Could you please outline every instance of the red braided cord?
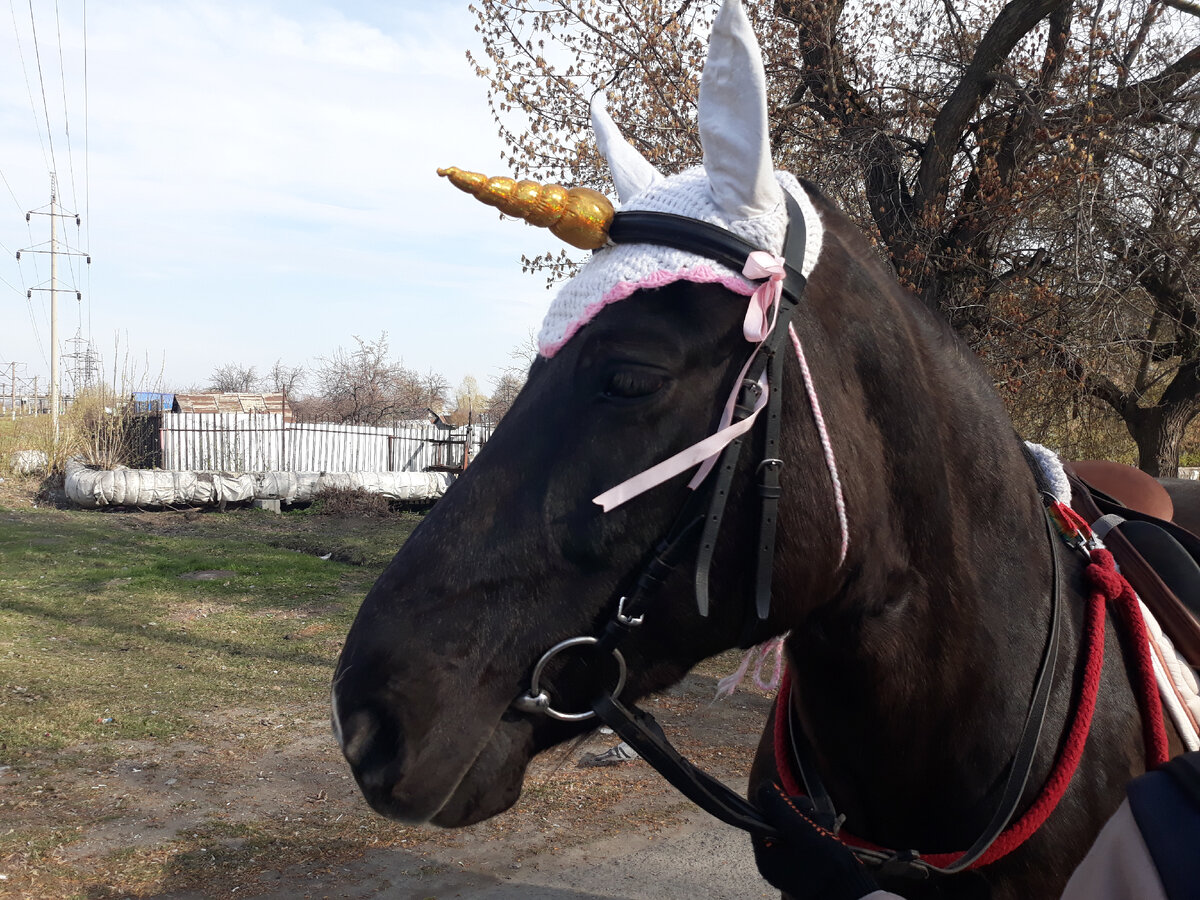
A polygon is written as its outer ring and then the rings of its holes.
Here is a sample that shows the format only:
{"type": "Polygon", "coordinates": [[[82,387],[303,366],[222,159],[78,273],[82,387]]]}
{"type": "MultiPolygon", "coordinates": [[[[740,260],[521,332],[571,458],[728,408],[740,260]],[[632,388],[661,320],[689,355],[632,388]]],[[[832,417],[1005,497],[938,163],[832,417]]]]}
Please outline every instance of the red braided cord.
{"type": "MultiPolygon", "coordinates": [[[[1065,741],[1041,793],[1024,815],[1007,827],[991,846],[970,868],[976,868],[996,861],[1019,847],[1046,821],[1064,795],[1081,758],[1088,735],[1097,697],[1103,663],[1106,601],[1112,600],[1134,643],[1138,678],[1136,692],[1142,717],[1147,760],[1152,769],[1167,761],[1167,744],[1161,704],[1151,660],[1147,633],[1133,589],[1116,570],[1113,558],[1107,550],[1094,550],[1086,573],[1095,590],[1088,596],[1084,628],[1086,658],[1081,695],[1065,741]]],[[[791,795],[803,794],[793,767],[788,728],[791,675],[787,668],[776,699],[773,741],[776,767],[783,787],[791,795]]],[[[959,858],[961,853],[922,854],[924,860],[934,866],[945,867],[959,858]]],[[[839,835],[845,844],[877,850],[883,849],[843,830],[839,835]]]]}
{"type": "Polygon", "coordinates": [[[1070,527],[1074,533],[1082,533],[1090,538],[1092,535],[1092,530],[1086,519],[1079,513],[1071,507],[1061,502],[1051,504],[1050,508],[1053,512],[1057,512],[1062,518],[1068,522],[1070,527]]]}
{"type": "Polygon", "coordinates": [[[785,664],[782,678],[775,700],[775,715],[773,733],[774,752],[776,769],[780,779],[780,783],[786,793],[793,796],[800,796],[803,792],[797,781],[790,751],[790,736],[787,724],[789,720],[789,704],[791,685],[791,676],[790,667],[785,664]]]}
{"type": "Polygon", "coordinates": [[[1169,752],[1161,699],[1155,675],[1149,635],[1136,594],[1130,584],[1117,570],[1114,558],[1108,550],[1098,549],[1091,552],[1092,563],[1086,568],[1086,575],[1097,591],[1114,604],[1115,610],[1132,641],[1137,673],[1134,688],[1142,718],[1143,733],[1148,768],[1154,769],[1166,763],[1169,758],[1169,752]]]}

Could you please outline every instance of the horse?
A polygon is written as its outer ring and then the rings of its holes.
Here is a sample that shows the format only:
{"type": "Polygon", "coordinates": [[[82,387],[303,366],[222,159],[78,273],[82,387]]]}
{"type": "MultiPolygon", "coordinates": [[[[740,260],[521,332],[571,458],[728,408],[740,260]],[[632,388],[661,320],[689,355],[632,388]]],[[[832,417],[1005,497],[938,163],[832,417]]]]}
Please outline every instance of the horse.
{"type": "MultiPolygon", "coordinates": [[[[693,541],[682,546],[683,564],[660,576],[653,602],[622,642],[622,702],[668,688],[705,657],[782,635],[792,688],[779,707],[810,743],[814,762],[850,831],[880,845],[940,854],[961,851],[986,828],[1001,798],[1049,646],[1057,647],[1057,675],[1047,683],[1045,715],[1017,812],[1033,804],[1065,743],[1090,668],[1085,640],[1086,558],[1054,547],[1038,482],[986,371],[949,326],[903,289],[857,228],[812,183],[790,188],[819,221],[819,249],[792,318],[796,355],[784,339],[777,450],[769,460],[744,454],[733,465],[723,521],[712,552],[708,609],[698,609],[688,571],[700,552],[693,541]],[[760,503],[756,469],[776,463],[780,483],[769,610],[755,610],[760,503]]],[[[458,828],[496,815],[516,802],[531,757],[595,727],[587,712],[597,696],[614,690],[612,665],[562,642],[605,631],[695,493],[682,471],[605,513],[592,498],[729,426],[725,401],[745,379],[747,295],[727,279],[695,277],[639,286],[617,302],[587,304],[587,321],[561,327],[493,436],[409,538],[366,596],[340,654],[332,694],[334,732],[366,801],[382,815],[400,821],[458,828]],[[548,716],[529,703],[531,677],[546,687],[562,718],[548,716]]],[[[1136,694],[1133,639],[1108,619],[1102,627],[1107,660],[1100,673],[1091,727],[1074,775],[1046,822],[1008,856],[969,872],[919,882],[880,876],[881,884],[908,897],[1056,897],[1123,795],[1123,785],[1148,765],[1136,694]]],[[[771,713],[751,773],[752,785],[780,779],[771,713]]],[[[608,135],[600,138],[618,179],[656,184],[608,135]]],[[[713,66],[720,29],[743,35],[733,0],[719,14],[705,76],[713,66]]],[[[724,182],[705,143],[706,176],[718,191],[724,182]]],[[[755,165],[737,158],[723,174],[755,165]]]]}

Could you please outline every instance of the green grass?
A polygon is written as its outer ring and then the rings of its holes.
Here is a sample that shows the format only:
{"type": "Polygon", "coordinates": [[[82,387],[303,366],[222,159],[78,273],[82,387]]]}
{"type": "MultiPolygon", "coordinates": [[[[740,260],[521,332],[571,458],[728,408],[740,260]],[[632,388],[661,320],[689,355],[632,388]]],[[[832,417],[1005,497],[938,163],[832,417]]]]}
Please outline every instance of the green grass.
{"type": "MultiPolygon", "coordinates": [[[[105,767],[125,758],[164,760],[212,778],[287,747],[300,736],[322,731],[333,664],[358,605],[380,571],[420,519],[412,514],[360,520],[296,513],[276,515],[254,511],[134,513],[0,507],[0,768],[0,846],[1,896],[98,897],[97,884],[123,884],[113,896],[151,895],[165,884],[193,887],[204,882],[212,856],[199,851],[222,830],[251,828],[247,845],[259,850],[280,839],[270,818],[250,825],[223,823],[221,802],[187,813],[201,819],[173,840],[114,850],[84,865],[64,862],[63,849],[128,813],[122,802],[99,802],[95,788],[105,767]],[[229,572],[215,580],[192,580],[181,576],[214,569],[229,572]]],[[[307,854],[325,824],[309,814],[311,832],[295,839],[297,857],[307,854]]],[[[369,813],[363,808],[341,826],[358,832],[369,813]]],[[[227,851],[224,866],[247,853],[227,851]]]]}
{"type": "Polygon", "coordinates": [[[86,741],[182,737],[197,726],[202,712],[233,706],[267,706],[303,702],[326,691],[335,653],[368,586],[415,521],[415,517],[398,518],[390,528],[374,525],[369,535],[348,529],[345,536],[288,532],[287,519],[248,512],[201,516],[175,534],[145,528],[145,518],[85,511],[0,511],[0,744],[4,754],[43,753],[86,741]],[[232,573],[212,582],[180,578],[201,570],[225,570],[232,573]],[[361,564],[318,559],[316,550],[361,564]]]}

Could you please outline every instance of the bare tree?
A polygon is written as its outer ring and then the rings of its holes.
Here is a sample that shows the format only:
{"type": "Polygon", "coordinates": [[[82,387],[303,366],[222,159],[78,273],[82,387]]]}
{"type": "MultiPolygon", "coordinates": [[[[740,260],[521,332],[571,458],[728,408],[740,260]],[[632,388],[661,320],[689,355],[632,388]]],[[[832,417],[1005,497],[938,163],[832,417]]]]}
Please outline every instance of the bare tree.
{"type": "Polygon", "coordinates": [[[455,408],[446,418],[453,424],[459,426],[478,421],[480,416],[485,413],[489,405],[489,399],[487,395],[483,394],[477,381],[472,375],[468,375],[463,378],[456,392],[455,399],[455,408]]]}
{"type": "Polygon", "coordinates": [[[422,394],[422,401],[427,409],[439,414],[445,411],[450,399],[450,383],[442,374],[434,372],[432,369],[420,378],[420,382],[422,394]]]}
{"type": "Polygon", "coordinates": [[[210,377],[208,390],[214,392],[230,392],[247,393],[257,391],[259,383],[259,379],[253,366],[246,367],[235,363],[228,363],[215,368],[210,377]]]}
{"type": "Polygon", "coordinates": [[[493,391],[489,398],[484,410],[485,417],[489,424],[496,424],[506,415],[524,384],[524,379],[506,371],[493,381],[493,391]]]}
{"type": "Polygon", "coordinates": [[[523,340],[513,347],[509,353],[510,364],[502,370],[504,374],[511,375],[523,384],[531,367],[539,354],[539,347],[536,332],[531,328],[523,340]]]}
{"type": "MultiPolygon", "coordinates": [[[[1135,438],[1143,468],[1169,474],[1177,463],[1183,430],[1198,410],[1194,244],[1200,234],[1195,202],[1196,143],[1200,31],[1194,3],[1140,0],[1118,5],[1106,0],[921,1],[883,6],[832,0],[747,0],[766,60],[775,163],[818,181],[868,233],[908,287],[946,317],[987,360],[1012,409],[1059,439],[1070,432],[1071,416],[1099,397],[1135,438]],[[1053,402],[1053,411],[1024,408],[1031,396],[1053,402]]],[[[639,0],[610,4],[579,0],[479,0],[475,5],[489,65],[476,61],[516,174],[602,186],[609,179],[587,133],[587,104],[597,85],[604,85],[611,111],[633,144],[666,173],[699,159],[695,101],[711,6],[639,0]]],[[[569,270],[571,260],[562,255],[522,261],[555,277],[569,270]]]]}
{"type": "Polygon", "coordinates": [[[263,380],[268,388],[272,391],[285,393],[290,397],[296,394],[305,381],[307,373],[303,366],[288,366],[282,363],[282,359],[277,359],[263,380]]]}
{"type": "Polygon", "coordinates": [[[1139,466],[1152,474],[1174,475],[1189,424],[1200,412],[1200,191],[1194,175],[1200,168],[1200,94],[1194,93],[1188,101],[1174,105],[1169,126],[1150,129],[1110,121],[1093,127],[1080,140],[1088,149],[1077,202],[1059,213],[1060,264],[1048,267],[1041,284],[1054,286],[1061,314],[1069,316],[1074,326],[1044,334],[1046,323],[1037,323],[1038,336],[1083,395],[1101,402],[1118,415],[1137,446],[1139,466]],[[1106,348],[1102,355],[1091,351],[1098,343],[1106,348]]]}
{"type": "Polygon", "coordinates": [[[388,338],[385,331],[374,342],[355,336],[355,349],[349,350],[340,347],[329,356],[320,358],[316,374],[316,397],[304,404],[304,416],[322,417],[337,421],[371,425],[385,425],[405,420],[425,419],[431,398],[436,398],[446,380],[432,372],[423,377],[391,358],[388,338]]]}
{"type": "Polygon", "coordinates": [[[509,354],[510,364],[502,368],[499,375],[492,379],[493,391],[486,406],[485,415],[490,424],[498,423],[509,410],[526,381],[529,371],[539,353],[536,333],[531,329],[523,340],[512,348],[509,354]]]}

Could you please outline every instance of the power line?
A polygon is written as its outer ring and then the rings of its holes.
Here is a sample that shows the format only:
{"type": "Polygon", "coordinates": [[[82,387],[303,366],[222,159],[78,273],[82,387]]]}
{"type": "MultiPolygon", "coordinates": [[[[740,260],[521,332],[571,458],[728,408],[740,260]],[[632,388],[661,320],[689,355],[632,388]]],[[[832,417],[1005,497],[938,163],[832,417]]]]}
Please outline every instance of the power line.
{"type": "Polygon", "coordinates": [[[0,180],[2,180],[9,194],[19,211],[24,212],[24,208],[20,203],[9,183],[4,175],[2,170],[0,170],[0,180]]]}
{"type": "MultiPolygon", "coordinates": [[[[36,311],[32,301],[32,291],[24,279],[24,267],[17,267],[21,276],[22,292],[25,296],[28,315],[39,353],[44,363],[48,366],[49,362],[46,353],[40,334],[36,311]]],[[[34,271],[35,283],[40,285],[41,279],[36,254],[32,260],[34,271]]],[[[27,232],[31,245],[33,241],[30,215],[25,216],[27,232]]]]}
{"type": "Polygon", "coordinates": [[[32,0],[29,0],[29,6],[33,41],[37,66],[47,130],[47,137],[50,149],[50,159],[52,171],[57,171],[57,166],[53,143],[52,131],[50,122],[48,105],[45,90],[43,70],[40,60],[40,49],[38,43],[32,0]]]}
{"type": "Polygon", "coordinates": [[[46,145],[43,139],[40,124],[38,120],[35,101],[32,92],[20,37],[20,30],[16,18],[13,0],[9,0],[14,29],[14,33],[17,44],[18,51],[27,88],[27,92],[33,113],[42,153],[48,169],[53,168],[51,161],[46,152],[46,145]]]}
{"type": "MultiPolygon", "coordinates": [[[[21,294],[25,294],[25,291],[16,287],[16,286],[12,284],[1,276],[0,277],[0,282],[14,291],[21,294]]],[[[4,248],[6,253],[12,254],[7,248],[4,248]]]]}
{"type": "Polygon", "coordinates": [[[64,126],[68,152],[68,166],[70,174],[72,191],[72,207],[78,208],[76,188],[70,135],[68,101],[65,80],[65,68],[63,60],[63,52],[58,0],[55,0],[56,33],[58,45],[58,53],[60,68],[60,78],[62,89],[64,126]]]}
{"type": "MultiPolygon", "coordinates": [[[[82,7],[83,29],[83,77],[84,99],[84,168],[85,190],[85,243],[90,249],[90,168],[89,145],[89,114],[87,22],[87,2],[83,0],[82,7]]],[[[86,270],[88,306],[88,338],[92,339],[92,308],[90,274],[90,265],[86,270]]]]}
{"type": "Polygon", "coordinates": [[[32,302],[31,291],[26,291],[26,302],[28,313],[40,356],[45,364],[49,365],[44,346],[41,339],[35,312],[32,302]]]}

